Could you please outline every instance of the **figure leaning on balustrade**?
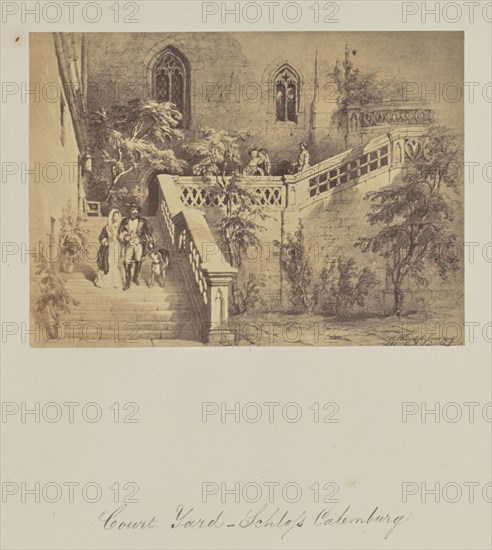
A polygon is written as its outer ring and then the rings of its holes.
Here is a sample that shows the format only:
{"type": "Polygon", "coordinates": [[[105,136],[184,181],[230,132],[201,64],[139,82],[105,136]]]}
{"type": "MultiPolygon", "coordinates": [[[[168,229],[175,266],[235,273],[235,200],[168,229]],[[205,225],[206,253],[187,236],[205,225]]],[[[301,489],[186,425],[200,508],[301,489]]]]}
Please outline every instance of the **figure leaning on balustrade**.
{"type": "Polygon", "coordinates": [[[258,155],[260,159],[258,166],[263,170],[264,174],[268,176],[271,175],[271,164],[268,152],[265,148],[263,148],[259,150],[258,155]]]}
{"type": "Polygon", "coordinates": [[[299,146],[300,146],[300,151],[297,165],[299,173],[306,170],[310,167],[310,155],[308,149],[307,150],[308,144],[305,142],[301,142],[299,146]]]}
{"type": "Polygon", "coordinates": [[[143,260],[146,256],[149,249],[149,244],[155,244],[151,226],[147,219],[140,216],[140,207],[135,203],[130,206],[130,216],[123,219],[120,226],[119,237],[124,246],[123,253],[123,263],[125,275],[125,285],[122,290],[127,290],[130,288],[132,276],[132,266],[133,268],[133,281],[135,285],[139,286],[139,276],[143,260]]]}
{"type": "Polygon", "coordinates": [[[264,169],[262,168],[261,163],[263,162],[263,158],[261,157],[257,148],[252,148],[249,153],[251,158],[249,162],[243,170],[243,174],[246,178],[250,176],[261,176],[265,175],[264,169]]]}

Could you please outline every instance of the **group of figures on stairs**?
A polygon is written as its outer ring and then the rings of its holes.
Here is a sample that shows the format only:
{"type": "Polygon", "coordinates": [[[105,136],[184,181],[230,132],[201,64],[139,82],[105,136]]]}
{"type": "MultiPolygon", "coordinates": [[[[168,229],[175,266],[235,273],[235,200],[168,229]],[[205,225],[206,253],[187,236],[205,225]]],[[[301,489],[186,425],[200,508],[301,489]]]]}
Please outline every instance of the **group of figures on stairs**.
{"type": "Polygon", "coordinates": [[[140,214],[140,207],[136,204],[131,204],[128,216],[122,219],[121,212],[117,209],[112,209],[108,215],[107,222],[100,233],[99,240],[100,245],[97,257],[98,272],[94,283],[97,288],[113,288],[126,291],[130,288],[132,281],[136,286],[140,285],[139,277],[144,260],[149,256],[151,263],[151,277],[148,284],[152,287],[156,279],[162,287],[165,273],[169,265],[169,252],[164,249],[158,250],[150,222],[140,214]]]}

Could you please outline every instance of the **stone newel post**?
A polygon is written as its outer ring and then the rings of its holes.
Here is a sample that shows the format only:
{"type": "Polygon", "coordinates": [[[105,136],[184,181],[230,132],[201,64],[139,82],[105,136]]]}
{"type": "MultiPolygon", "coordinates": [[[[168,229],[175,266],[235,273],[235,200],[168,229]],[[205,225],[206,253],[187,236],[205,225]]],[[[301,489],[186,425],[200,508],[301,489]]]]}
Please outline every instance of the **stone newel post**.
{"type": "Polygon", "coordinates": [[[234,334],[228,327],[228,317],[230,286],[237,274],[237,269],[231,267],[227,264],[206,263],[202,265],[202,269],[207,285],[207,317],[203,333],[203,338],[206,343],[220,343],[233,342],[235,338],[234,334]]]}

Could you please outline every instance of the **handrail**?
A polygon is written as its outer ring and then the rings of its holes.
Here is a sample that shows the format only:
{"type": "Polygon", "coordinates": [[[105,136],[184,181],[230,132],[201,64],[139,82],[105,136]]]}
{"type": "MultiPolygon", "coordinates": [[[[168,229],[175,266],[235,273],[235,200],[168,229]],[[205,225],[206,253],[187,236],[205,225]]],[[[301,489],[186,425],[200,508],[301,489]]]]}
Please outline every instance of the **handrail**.
{"type": "Polygon", "coordinates": [[[195,309],[204,342],[224,341],[233,338],[232,333],[227,330],[228,313],[229,287],[238,270],[231,267],[221,252],[202,212],[185,206],[180,197],[180,191],[173,176],[159,174],[160,204],[159,212],[162,223],[167,230],[175,252],[182,254],[185,260],[182,264],[184,279],[195,309]]]}

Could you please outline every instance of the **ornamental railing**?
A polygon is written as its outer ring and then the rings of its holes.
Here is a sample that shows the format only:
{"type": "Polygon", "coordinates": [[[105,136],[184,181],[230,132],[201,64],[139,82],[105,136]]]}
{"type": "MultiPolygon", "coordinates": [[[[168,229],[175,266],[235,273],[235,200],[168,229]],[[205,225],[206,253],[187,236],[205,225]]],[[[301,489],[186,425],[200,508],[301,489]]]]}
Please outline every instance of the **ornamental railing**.
{"type": "Polygon", "coordinates": [[[195,208],[189,208],[183,204],[178,187],[173,176],[161,175],[157,178],[159,182],[159,219],[170,240],[175,254],[181,259],[180,263],[186,291],[195,310],[197,327],[204,342],[211,343],[221,343],[233,339],[233,334],[228,331],[229,288],[238,271],[231,267],[222,254],[201,211],[195,208]]]}
{"type": "Polygon", "coordinates": [[[292,205],[292,195],[295,194],[295,202],[300,209],[323,199],[331,192],[335,192],[349,186],[360,184],[370,179],[385,176],[387,184],[391,183],[391,171],[396,170],[401,170],[405,162],[416,159],[423,151],[423,134],[421,129],[401,128],[371,140],[363,147],[355,147],[343,153],[316,165],[301,174],[286,177],[287,191],[287,206],[292,205]]]}
{"type": "Polygon", "coordinates": [[[387,144],[363,154],[352,160],[340,163],[330,169],[326,169],[316,176],[308,179],[308,192],[310,199],[330,190],[351,182],[388,166],[389,162],[389,145],[387,144]]]}
{"type": "MultiPolygon", "coordinates": [[[[213,191],[219,187],[213,180],[203,181],[202,178],[192,177],[181,177],[177,180],[180,190],[180,197],[183,205],[192,207],[225,206],[224,203],[225,196],[213,191]]],[[[282,208],[285,206],[285,186],[282,177],[256,176],[245,176],[241,178],[241,184],[250,191],[256,205],[261,207],[282,208]]]]}
{"type": "MultiPolygon", "coordinates": [[[[371,140],[364,146],[353,147],[342,153],[317,164],[300,173],[282,177],[255,177],[243,178],[239,183],[257,197],[256,204],[269,209],[285,210],[302,209],[324,198],[331,192],[335,192],[347,186],[359,184],[373,178],[388,175],[388,184],[391,170],[401,168],[406,161],[416,159],[423,151],[422,139],[425,132],[422,128],[404,127],[391,131],[371,140]]],[[[199,209],[206,207],[224,207],[224,197],[212,191],[215,184],[212,180],[206,181],[199,177],[174,177],[179,201],[182,207],[199,209]]]]}
{"type": "Polygon", "coordinates": [[[360,114],[360,124],[362,128],[365,128],[373,126],[381,126],[386,124],[391,125],[414,124],[431,124],[433,120],[432,115],[433,111],[429,109],[406,109],[398,108],[396,109],[380,109],[372,111],[362,111],[360,114]]]}
{"type": "Polygon", "coordinates": [[[349,106],[347,109],[347,132],[349,139],[353,139],[354,135],[372,134],[380,131],[387,126],[390,129],[395,127],[418,126],[423,127],[428,126],[434,122],[434,111],[424,102],[387,102],[377,105],[355,106],[349,106]]]}

